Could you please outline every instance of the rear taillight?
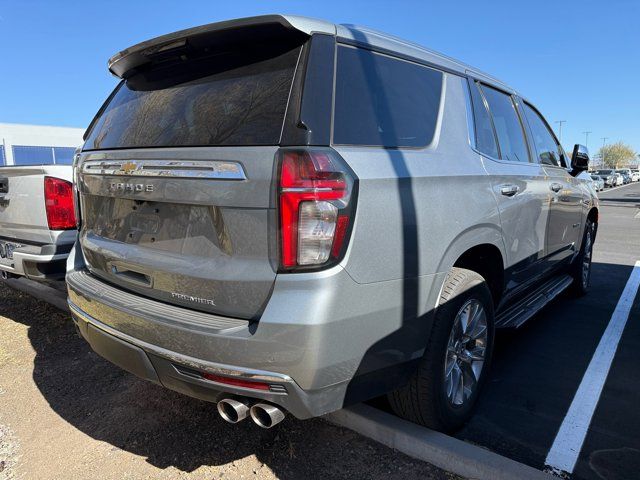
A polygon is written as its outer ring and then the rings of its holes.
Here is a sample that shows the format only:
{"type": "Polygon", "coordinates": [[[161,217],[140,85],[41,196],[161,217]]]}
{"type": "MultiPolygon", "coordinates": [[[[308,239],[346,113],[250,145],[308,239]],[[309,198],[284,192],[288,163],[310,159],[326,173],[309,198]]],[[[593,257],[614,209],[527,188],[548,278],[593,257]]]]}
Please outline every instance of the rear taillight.
{"type": "Polygon", "coordinates": [[[76,228],[76,221],[74,205],[74,196],[72,183],[61,179],[46,176],[44,180],[44,191],[45,203],[48,225],[50,230],[64,230],[76,228]]]}
{"type": "Polygon", "coordinates": [[[281,267],[285,269],[305,268],[329,265],[339,260],[346,248],[350,228],[353,217],[355,200],[355,177],[350,171],[336,152],[330,149],[280,149],[279,154],[280,170],[279,195],[281,267]]]}

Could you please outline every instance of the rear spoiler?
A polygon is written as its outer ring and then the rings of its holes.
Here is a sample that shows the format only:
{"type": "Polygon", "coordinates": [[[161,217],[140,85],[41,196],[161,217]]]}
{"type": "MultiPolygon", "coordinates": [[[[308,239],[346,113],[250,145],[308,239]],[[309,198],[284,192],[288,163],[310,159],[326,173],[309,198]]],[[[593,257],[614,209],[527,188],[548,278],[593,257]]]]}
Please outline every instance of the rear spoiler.
{"type": "Polygon", "coordinates": [[[282,37],[300,36],[301,40],[315,33],[336,34],[336,26],[328,22],[304,17],[279,15],[265,15],[213,23],[172,33],[139,43],[122,51],[111,57],[108,63],[108,67],[111,73],[120,78],[127,78],[141,66],[145,66],[188,53],[193,50],[202,50],[235,43],[259,43],[264,40],[282,37]]]}

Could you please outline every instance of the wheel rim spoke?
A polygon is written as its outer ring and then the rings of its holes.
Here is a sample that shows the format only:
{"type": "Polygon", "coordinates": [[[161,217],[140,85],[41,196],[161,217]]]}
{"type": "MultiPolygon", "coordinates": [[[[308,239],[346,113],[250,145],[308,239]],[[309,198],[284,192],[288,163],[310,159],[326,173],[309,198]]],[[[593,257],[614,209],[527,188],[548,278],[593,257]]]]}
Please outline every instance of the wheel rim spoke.
{"type": "Polygon", "coordinates": [[[464,376],[458,363],[455,363],[455,366],[453,370],[452,381],[453,379],[453,393],[452,400],[454,404],[459,405],[463,404],[464,398],[464,376]]]}
{"type": "Polygon", "coordinates": [[[473,370],[472,365],[468,363],[464,363],[462,366],[463,371],[464,383],[464,387],[463,392],[464,396],[464,400],[468,399],[472,394],[475,390],[477,382],[476,372],[473,370]]]}

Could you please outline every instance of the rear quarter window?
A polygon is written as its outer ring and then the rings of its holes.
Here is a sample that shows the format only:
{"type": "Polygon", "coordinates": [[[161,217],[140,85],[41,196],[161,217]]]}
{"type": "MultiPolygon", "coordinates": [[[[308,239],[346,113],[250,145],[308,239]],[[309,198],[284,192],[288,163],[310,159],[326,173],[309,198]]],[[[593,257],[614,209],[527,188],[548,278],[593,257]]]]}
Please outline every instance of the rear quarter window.
{"type": "Polygon", "coordinates": [[[351,145],[393,147],[424,147],[431,143],[437,124],[442,88],[443,76],[442,72],[420,65],[362,49],[339,45],[337,52],[337,62],[334,115],[333,143],[339,145],[351,145]]]}

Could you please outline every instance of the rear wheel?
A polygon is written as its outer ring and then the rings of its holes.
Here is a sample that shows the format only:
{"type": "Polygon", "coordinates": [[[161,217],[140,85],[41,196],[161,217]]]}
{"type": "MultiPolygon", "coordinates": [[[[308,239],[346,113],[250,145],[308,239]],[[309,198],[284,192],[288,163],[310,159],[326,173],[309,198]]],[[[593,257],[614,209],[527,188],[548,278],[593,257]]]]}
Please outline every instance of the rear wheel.
{"type": "Polygon", "coordinates": [[[590,283],[593,246],[595,238],[595,223],[591,220],[587,220],[584,233],[581,250],[571,266],[570,273],[573,278],[573,282],[570,288],[571,292],[576,296],[583,296],[588,292],[590,283]]]}
{"type": "Polygon", "coordinates": [[[406,386],[389,394],[389,401],[396,414],[410,421],[441,431],[450,431],[461,427],[470,417],[487,374],[493,348],[494,330],[493,302],[485,280],[475,272],[465,269],[453,268],[446,279],[435,316],[431,335],[425,353],[418,369],[406,386]]]}

